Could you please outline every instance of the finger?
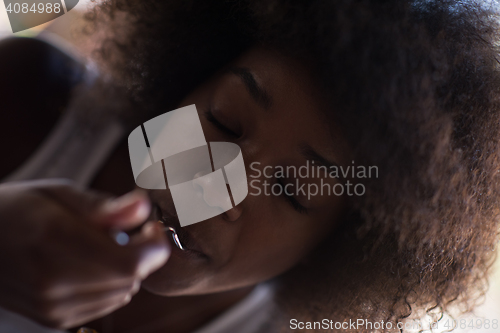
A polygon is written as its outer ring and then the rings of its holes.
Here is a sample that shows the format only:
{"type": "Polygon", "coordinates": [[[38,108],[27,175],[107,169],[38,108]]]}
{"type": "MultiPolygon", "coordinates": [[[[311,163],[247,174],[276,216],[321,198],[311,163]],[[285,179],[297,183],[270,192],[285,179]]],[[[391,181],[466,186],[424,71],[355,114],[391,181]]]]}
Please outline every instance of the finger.
{"type": "MultiPolygon", "coordinates": [[[[70,282],[62,281],[50,289],[50,291],[43,293],[47,299],[58,299],[71,298],[77,295],[96,295],[107,292],[111,290],[115,290],[130,289],[130,286],[139,279],[134,276],[118,276],[112,277],[101,272],[96,272],[95,276],[87,275],[81,279],[78,280],[71,276],[67,279],[74,279],[70,282]],[[102,277],[101,279],[94,277],[102,277]]],[[[23,294],[22,289],[17,293],[23,294]]],[[[26,298],[30,296],[30,294],[26,294],[26,298]]]]}
{"type": "Polygon", "coordinates": [[[79,327],[79,326],[105,316],[128,304],[131,298],[125,297],[114,300],[105,301],[99,304],[95,304],[92,308],[84,312],[73,315],[66,325],[60,328],[66,329],[73,327],[79,327]]]}
{"type": "MultiPolygon", "coordinates": [[[[65,179],[56,179],[52,180],[44,180],[25,182],[26,188],[33,190],[45,197],[54,201],[68,210],[78,215],[87,217],[93,213],[105,202],[111,198],[111,196],[100,192],[88,190],[85,191],[78,188],[70,181],[65,179]]],[[[21,189],[24,186],[20,186],[21,189]]]]}
{"type": "Polygon", "coordinates": [[[131,281],[138,279],[143,280],[150,274],[165,264],[171,252],[170,245],[160,225],[154,222],[148,222],[143,227],[139,233],[132,237],[129,245],[123,246],[113,244],[96,259],[94,250],[88,249],[92,253],[81,253],[81,257],[90,259],[94,257],[94,260],[87,261],[85,273],[80,269],[69,272],[66,269],[66,280],[69,283],[59,283],[57,287],[57,295],[64,295],[73,292],[97,292],[115,287],[130,285],[131,281]],[[110,263],[106,267],[102,264],[106,262],[110,263]]]}
{"type": "Polygon", "coordinates": [[[18,313],[28,314],[32,318],[38,318],[37,320],[43,324],[53,327],[69,327],[77,324],[73,324],[81,317],[77,314],[84,313],[89,314],[99,312],[109,307],[109,305],[123,306],[130,301],[131,297],[137,293],[140,287],[140,281],[136,279],[133,283],[129,283],[126,287],[105,290],[100,292],[95,292],[80,294],[74,294],[63,298],[40,300],[33,302],[27,302],[31,305],[28,308],[16,309],[18,313]]]}
{"type": "Polygon", "coordinates": [[[158,223],[154,222],[147,222],[142,228],[140,233],[132,237],[130,243],[125,248],[133,253],[136,258],[136,271],[137,275],[141,280],[145,278],[150,274],[165,264],[169,257],[171,252],[170,244],[167,240],[164,231],[158,223]]]}
{"type": "Polygon", "coordinates": [[[69,295],[64,299],[58,300],[58,302],[60,305],[61,309],[69,309],[74,312],[82,312],[87,311],[94,305],[101,301],[105,300],[114,299],[118,297],[124,297],[127,295],[133,296],[137,293],[140,287],[140,280],[135,280],[131,285],[130,283],[125,287],[113,289],[109,289],[98,292],[80,293],[69,295]]]}
{"type": "Polygon", "coordinates": [[[58,315],[62,318],[59,328],[64,329],[81,325],[102,317],[129,303],[132,297],[131,293],[126,293],[122,294],[117,294],[111,297],[98,299],[72,308],[66,309],[58,315]]]}
{"type": "Polygon", "coordinates": [[[147,219],[151,211],[151,205],[148,197],[145,191],[139,190],[135,190],[118,198],[105,201],[97,210],[93,217],[93,221],[106,228],[114,228],[122,230],[131,229],[140,225],[147,219]]]}
{"type": "Polygon", "coordinates": [[[79,216],[82,220],[86,220],[103,229],[107,229],[114,228],[127,230],[138,226],[144,222],[150,214],[151,206],[149,199],[145,192],[141,190],[134,190],[123,196],[117,198],[113,198],[108,195],[99,192],[91,191],[83,191],[73,186],[69,182],[62,180],[55,180],[50,182],[46,181],[40,182],[35,182],[34,188],[41,194],[60,204],[70,211],[79,216]]]}

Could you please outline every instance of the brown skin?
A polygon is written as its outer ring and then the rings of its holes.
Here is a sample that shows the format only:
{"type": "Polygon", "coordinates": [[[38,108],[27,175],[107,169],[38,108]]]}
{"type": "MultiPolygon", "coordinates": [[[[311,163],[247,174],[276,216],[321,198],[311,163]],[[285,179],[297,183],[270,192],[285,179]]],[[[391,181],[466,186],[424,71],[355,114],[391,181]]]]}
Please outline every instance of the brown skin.
{"type": "MultiPolygon", "coordinates": [[[[343,207],[341,197],[316,195],[308,201],[306,197],[296,196],[297,200],[310,211],[306,214],[300,213],[292,207],[283,196],[266,195],[249,195],[242,203],[224,214],[184,228],[196,242],[199,249],[207,255],[206,260],[185,256],[175,248],[167,264],[143,282],[143,287],[153,293],[167,296],[218,292],[252,285],[279,275],[299,262],[333,227],[343,207]]],[[[260,171],[266,166],[299,166],[307,164],[300,152],[303,145],[308,145],[329,160],[340,162],[342,152],[338,149],[322,116],[325,111],[325,105],[307,69],[299,62],[261,48],[255,48],[246,53],[230,66],[249,69],[258,83],[272,101],[267,109],[254,100],[240,77],[234,73],[224,71],[186,97],[180,106],[196,104],[207,141],[228,141],[236,143],[241,147],[249,176],[257,173],[250,168],[252,162],[260,162],[260,171]],[[224,133],[207,119],[205,112],[210,109],[217,120],[237,135],[224,133]]],[[[175,211],[170,198],[165,190],[150,191],[153,202],[157,202],[166,216],[174,215],[175,211]]],[[[301,184],[308,184],[315,180],[301,179],[301,184]]],[[[294,183],[295,179],[286,179],[284,183],[290,182],[294,183]]],[[[257,193],[255,189],[249,188],[250,193],[257,193]]],[[[275,179],[267,179],[270,184],[275,179]]]]}
{"type": "Polygon", "coordinates": [[[109,313],[126,304],[138,290],[143,279],[167,261],[170,250],[163,233],[155,223],[149,222],[143,226],[140,233],[135,235],[127,246],[119,246],[109,235],[109,228],[129,229],[142,224],[149,212],[149,203],[144,193],[134,192],[113,202],[91,192],[82,192],[63,182],[51,180],[5,184],[0,187],[0,209],[2,220],[0,263],[5,268],[0,276],[0,305],[51,327],[70,327],[109,313]]]}
{"type": "MultiPolygon", "coordinates": [[[[28,273],[46,282],[41,288],[31,290],[24,298],[20,290],[0,299],[0,304],[50,326],[71,327],[104,315],[127,303],[141,281],[143,289],[129,305],[102,319],[88,325],[99,329],[111,320],[115,323],[113,332],[131,329],[162,319],[157,330],[168,327],[170,332],[182,332],[195,329],[243,298],[255,284],[279,275],[298,263],[334,228],[345,206],[342,198],[334,196],[295,197],[298,202],[308,210],[307,214],[297,211],[284,196],[249,195],[241,204],[227,212],[211,219],[184,228],[198,254],[187,254],[175,248],[165,266],[170,247],[163,233],[150,225],[144,227],[146,231],[136,236],[130,246],[121,247],[113,243],[106,234],[111,226],[127,229],[138,225],[139,207],[145,204],[144,198],[137,198],[120,212],[102,213],[102,199],[64,186],[30,185],[17,192],[15,204],[0,206],[0,216],[14,216],[25,224],[28,231],[42,220],[54,233],[47,233],[28,244],[9,242],[0,238],[1,253],[10,253],[10,257],[0,255],[0,264],[27,266],[27,257],[22,255],[24,246],[35,249],[52,248],[43,257],[43,270],[28,273]],[[81,295],[59,294],[58,287],[64,285],[70,289],[91,281],[95,282],[81,295]],[[40,195],[37,187],[50,188],[51,196],[40,195]],[[31,309],[32,297],[41,306],[31,309]],[[64,253],[68,256],[51,256],[50,253],[64,253]],[[193,295],[177,298],[160,296],[193,295]],[[37,209],[44,212],[34,214],[37,209]]],[[[254,175],[249,166],[253,162],[261,162],[260,166],[304,166],[307,160],[301,153],[302,146],[308,145],[328,160],[343,165],[346,157],[341,138],[332,133],[323,116],[327,104],[306,67],[301,62],[262,48],[253,48],[234,62],[233,67],[247,69],[268,96],[268,100],[256,100],[241,77],[231,72],[221,72],[187,96],[180,106],[196,104],[207,141],[228,141],[237,143],[241,147],[249,176],[254,175]],[[231,135],[208,119],[205,113],[210,107],[215,119],[237,135],[231,135]]],[[[112,165],[128,165],[127,150],[120,147],[97,177],[92,187],[113,193],[122,192],[127,181],[119,177],[112,165]]],[[[173,205],[167,190],[148,192],[156,208],[150,217],[152,221],[166,215],[168,224],[175,219],[173,205]]],[[[13,269],[10,275],[2,275],[3,282],[23,281],[24,270],[13,269]]],[[[15,229],[8,232],[10,239],[24,239],[23,232],[15,229]]],[[[301,179],[300,184],[316,183],[318,179],[301,179]]],[[[8,195],[15,189],[1,188],[0,194],[8,195]]],[[[3,222],[2,228],[16,225],[3,222]]],[[[26,280],[19,290],[30,284],[26,280]]],[[[276,180],[261,178],[273,184],[276,180]]],[[[285,184],[296,180],[284,179],[285,184]]]]}
{"type": "MultiPolygon", "coordinates": [[[[342,197],[316,195],[309,201],[305,198],[296,198],[310,210],[308,214],[300,214],[283,197],[250,195],[235,208],[217,217],[184,228],[209,258],[205,260],[191,256],[185,256],[175,247],[166,265],[148,277],[142,284],[143,288],[130,304],[106,317],[88,325],[99,330],[109,326],[117,333],[157,322],[157,333],[168,327],[169,332],[188,332],[198,328],[248,294],[255,284],[278,275],[296,264],[334,228],[344,205],[342,197]],[[180,297],[164,297],[160,295],[191,295],[180,297]]],[[[305,165],[305,159],[300,153],[299,145],[306,143],[330,161],[345,163],[346,150],[339,136],[331,134],[322,117],[325,107],[309,73],[302,63],[265,49],[254,48],[236,60],[231,66],[249,68],[259,84],[273,100],[271,106],[267,111],[254,101],[245,85],[237,75],[223,71],[187,96],[180,106],[196,104],[207,141],[224,141],[235,142],[241,147],[247,167],[247,175],[255,174],[248,166],[253,162],[261,162],[260,170],[267,165],[305,165]],[[205,113],[210,106],[217,120],[242,137],[234,137],[223,132],[208,120],[205,113]]],[[[168,190],[150,191],[151,200],[160,206],[163,212],[154,212],[154,218],[174,214],[174,209],[168,190]]],[[[95,186],[105,187],[113,173],[113,168],[101,173],[95,186]]],[[[125,148],[112,159],[128,162],[128,153],[125,148]]],[[[316,183],[317,179],[306,179],[304,183],[316,183]]],[[[250,193],[255,193],[255,189],[249,188],[250,193]]]]}

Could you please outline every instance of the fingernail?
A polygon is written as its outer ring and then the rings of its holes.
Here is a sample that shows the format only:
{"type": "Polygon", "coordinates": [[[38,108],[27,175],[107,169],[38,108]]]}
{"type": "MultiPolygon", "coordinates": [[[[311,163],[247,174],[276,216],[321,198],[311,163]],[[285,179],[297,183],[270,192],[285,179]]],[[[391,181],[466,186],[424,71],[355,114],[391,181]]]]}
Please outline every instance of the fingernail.
{"type": "Polygon", "coordinates": [[[150,237],[154,235],[156,233],[161,232],[161,227],[158,223],[150,221],[145,224],[144,225],[142,228],[142,232],[145,236],[150,237]]]}
{"type": "MultiPolygon", "coordinates": [[[[168,246],[161,246],[157,245],[147,251],[141,262],[138,272],[140,277],[144,278],[148,275],[154,270],[160,267],[168,258],[170,254],[170,250],[168,246]]],[[[150,237],[157,233],[163,233],[161,226],[154,222],[147,222],[142,228],[141,233],[146,236],[150,237]]]]}
{"type": "Polygon", "coordinates": [[[117,213],[127,209],[133,210],[134,215],[133,218],[140,220],[145,219],[149,216],[150,210],[150,206],[149,202],[147,198],[143,192],[137,191],[133,191],[122,196],[108,201],[103,204],[101,208],[101,213],[108,215],[117,213]]]}

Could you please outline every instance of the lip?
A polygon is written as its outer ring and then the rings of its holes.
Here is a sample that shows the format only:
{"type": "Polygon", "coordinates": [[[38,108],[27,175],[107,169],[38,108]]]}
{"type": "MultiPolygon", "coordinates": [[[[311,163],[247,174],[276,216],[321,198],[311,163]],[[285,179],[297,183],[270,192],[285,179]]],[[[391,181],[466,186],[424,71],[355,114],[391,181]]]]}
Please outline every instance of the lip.
{"type": "Polygon", "coordinates": [[[166,229],[165,231],[168,235],[169,242],[171,243],[173,251],[171,252],[180,256],[198,257],[204,259],[209,259],[208,255],[205,252],[190,232],[181,226],[177,217],[171,215],[158,204],[154,206],[156,206],[158,213],[157,215],[159,220],[167,227],[171,227],[175,229],[176,232],[184,250],[179,249],[175,244],[171,236],[171,232],[166,229]]]}

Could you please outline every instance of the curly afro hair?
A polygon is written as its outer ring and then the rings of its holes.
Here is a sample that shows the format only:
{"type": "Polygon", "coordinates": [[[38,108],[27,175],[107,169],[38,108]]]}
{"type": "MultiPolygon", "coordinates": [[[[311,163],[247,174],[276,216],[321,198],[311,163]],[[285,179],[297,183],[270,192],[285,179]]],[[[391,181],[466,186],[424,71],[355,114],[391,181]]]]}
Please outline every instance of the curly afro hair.
{"type": "Polygon", "coordinates": [[[351,198],[348,218],[307,260],[278,278],[278,302],[285,318],[308,320],[361,318],[388,320],[395,324],[422,310],[438,316],[454,309],[470,310],[486,289],[488,272],[493,260],[498,236],[500,82],[498,54],[498,14],[495,7],[484,2],[461,1],[345,0],[257,0],[253,1],[151,0],[109,0],[100,4],[87,14],[94,27],[104,26],[106,33],[98,53],[102,63],[127,90],[137,110],[135,117],[146,119],[176,105],[191,90],[252,45],[266,45],[310,64],[314,75],[324,87],[332,106],[329,117],[342,128],[357,164],[378,166],[380,176],[366,181],[366,195],[351,198]]]}

